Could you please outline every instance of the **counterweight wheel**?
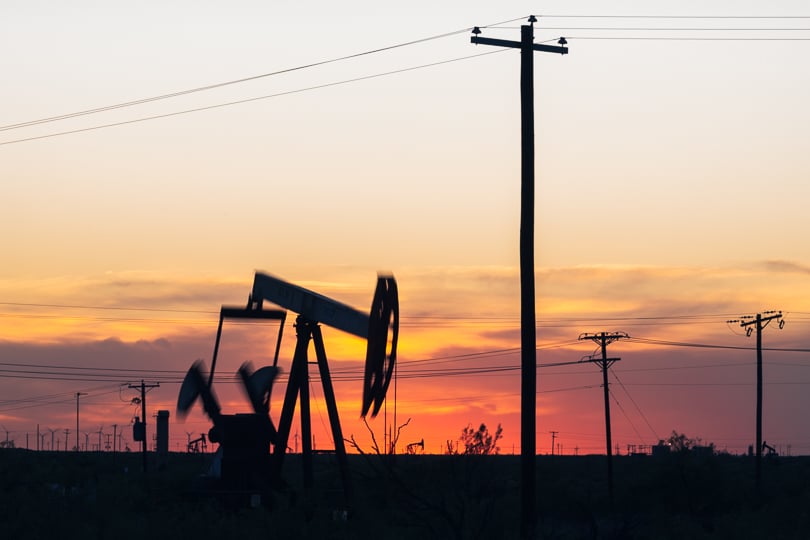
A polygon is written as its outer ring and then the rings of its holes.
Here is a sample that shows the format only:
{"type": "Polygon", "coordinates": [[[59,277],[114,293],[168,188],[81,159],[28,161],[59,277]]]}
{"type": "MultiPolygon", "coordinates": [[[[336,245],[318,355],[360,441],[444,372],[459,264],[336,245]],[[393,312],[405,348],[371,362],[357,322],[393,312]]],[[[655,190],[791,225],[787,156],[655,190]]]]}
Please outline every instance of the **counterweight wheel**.
{"type": "Polygon", "coordinates": [[[367,350],[363,388],[363,399],[361,416],[365,417],[370,411],[372,417],[376,417],[382,405],[394,371],[398,336],[399,316],[398,294],[396,280],[390,276],[379,276],[369,316],[369,324],[367,350]],[[389,343],[389,328],[391,332],[391,338],[389,343]]]}

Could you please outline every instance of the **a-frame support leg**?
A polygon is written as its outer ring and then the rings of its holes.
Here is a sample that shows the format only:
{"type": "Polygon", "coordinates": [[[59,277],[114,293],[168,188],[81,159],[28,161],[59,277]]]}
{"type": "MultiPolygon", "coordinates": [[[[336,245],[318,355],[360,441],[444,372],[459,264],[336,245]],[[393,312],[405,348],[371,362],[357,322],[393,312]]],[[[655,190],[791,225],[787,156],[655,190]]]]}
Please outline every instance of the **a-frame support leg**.
{"type": "MultiPolygon", "coordinates": [[[[311,333],[308,328],[304,329],[299,316],[296,327],[298,337],[287,386],[277,432],[277,438],[274,448],[271,469],[271,477],[274,482],[280,480],[280,474],[285,454],[287,449],[292,422],[295,410],[295,405],[302,386],[308,388],[307,352],[311,333]]],[[[304,449],[311,443],[311,438],[304,437],[304,449]]]]}
{"type": "Polygon", "coordinates": [[[337,408],[335,394],[327,361],[323,339],[320,327],[316,325],[313,329],[313,338],[328,414],[335,446],[335,450],[344,490],[345,501],[347,508],[351,508],[353,501],[353,492],[351,478],[349,472],[348,461],[337,408]]]}
{"type": "Polygon", "coordinates": [[[287,450],[296,401],[300,395],[301,402],[302,456],[304,487],[308,497],[313,485],[312,445],[310,407],[308,361],[309,340],[313,339],[333,438],[347,506],[350,507],[353,500],[353,493],[348,464],[348,460],[338,414],[335,394],[327,361],[321,329],[317,323],[299,316],[296,322],[297,342],[278,428],[271,468],[271,477],[274,482],[280,480],[281,467],[287,450]]]}

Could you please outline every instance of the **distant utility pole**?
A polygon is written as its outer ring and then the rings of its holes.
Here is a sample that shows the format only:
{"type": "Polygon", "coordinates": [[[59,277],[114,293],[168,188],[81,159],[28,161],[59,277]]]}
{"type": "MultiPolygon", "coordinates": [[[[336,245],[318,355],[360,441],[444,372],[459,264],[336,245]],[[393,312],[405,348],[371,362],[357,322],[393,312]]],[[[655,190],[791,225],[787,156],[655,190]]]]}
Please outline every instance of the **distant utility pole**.
{"type": "Polygon", "coordinates": [[[597,358],[589,357],[586,361],[598,364],[601,367],[603,378],[605,421],[606,445],[609,496],[612,504],[614,498],[611,433],[610,410],[609,394],[608,368],[621,358],[607,358],[607,345],[620,339],[629,338],[629,335],[623,332],[601,332],[599,333],[583,333],[577,338],[580,340],[590,340],[595,342],[601,346],[601,358],[597,358]]]}
{"type": "Polygon", "coordinates": [[[65,435],[65,450],[67,453],[68,449],[69,435],[70,431],[67,427],[64,431],[65,435]]]}
{"type": "Polygon", "coordinates": [[[554,449],[556,436],[558,433],[558,431],[550,431],[550,432],[552,436],[551,453],[552,457],[554,454],[554,449]]]}
{"type": "Polygon", "coordinates": [[[81,395],[87,395],[86,393],[80,392],[76,392],[76,432],[75,430],[76,436],[76,451],[78,452],[80,447],[79,436],[80,436],[79,423],[79,399],[81,395]]]}
{"type": "Polygon", "coordinates": [[[534,144],[534,85],[533,52],[538,51],[568,54],[567,41],[560,37],[559,46],[534,44],[533,25],[538,20],[533,16],[529,16],[528,25],[521,25],[521,38],[520,42],[480,37],[481,30],[477,27],[473,28],[471,43],[521,49],[520,91],[521,97],[521,206],[520,251],[521,321],[521,517],[521,539],[531,539],[535,538],[536,516],[536,442],[536,336],[534,258],[534,169],[535,165],[534,144]]]}
{"type": "MultiPolygon", "coordinates": [[[[140,389],[141,393],[141,409],[143,436],[143,440],[141,441],[142,451],[142,464],[143,472],[147,473],[147,454],[148,448],[147,448],[146,425],[146,393],[147,389],[155,388],[160,386],[159,383],[147,384],[142,380],[140,385],[135,385],[129,384],[127,388],[134,389],[140,389]]],[[[99,438],[99,448],[101,445],[101,441],[99,438]]]]}
{"type": "Polygon", "coordinates": [[[756,329],[757,343],[757,392],[756,415],[756,448],[755,475],[756,489],[759,494],[761,487],[761,463],[763,446],[762,439],[762,396],[763,392],[762,359],[762,331],[772,320],[778,320],[778,328],[783,329],[785,322],[780,311],[767,311],[753,315],[749,315],[743,316],[739,319],[727,321],[728,324],[732,324],[739,323],[741,327],[746,328],[746,336],[749,338],[754,328],[756,329]]]}

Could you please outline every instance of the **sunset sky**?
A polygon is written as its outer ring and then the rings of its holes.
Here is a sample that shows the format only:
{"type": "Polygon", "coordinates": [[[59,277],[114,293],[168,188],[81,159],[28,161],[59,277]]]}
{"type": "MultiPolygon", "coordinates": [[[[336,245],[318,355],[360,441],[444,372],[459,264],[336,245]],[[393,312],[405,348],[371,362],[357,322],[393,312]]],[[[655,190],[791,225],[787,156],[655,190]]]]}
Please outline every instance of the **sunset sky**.
{"type": "MultiPolygon", "coordinates": [[[[623,331],[633,337],[610,345],[609,354],[622,359],[611,368],[613,441],[620,447],[654,444],[676,430],[736,453],[745,452],[755,437],[755,338],[727,319],[782,309],[786,326],[768,325],[763,335],[765,350],[764,439],[783,452],[810,454],[810,429],[801,412],[810,407],[810,217],[810,106],[810,11],[804,2],[644,2],[542,2],[413,2],[398,8],[377,2],[169,2],[140,4],[9,0],[0,9],[0,67],[0,227],[0,439],[35,448],[35,429],[75,446],[76,392],[81,395],[81,446],[117,428],[132,449],[133,383],[161,382],[148,396],[148,414],[170,409],[172,451],[211,426],[198,404],[183,424],[174,417],[180,379],[196,358],[210,365],[220,305],[244,305],[256,271],[265,271],[367,312],[378,271],[392,272],[399,282],[401,317],[395,424],[405,424],[397,448],[424,439],[426,452],[437,453],[468,424],[503,425],[502,453],[520,452],[519,212],[520,184],[519,52],[470,44],[470,27],[481,26],[485,36],[516,40],[529,13],[537,15],[536,42],[568,39],[570,55],[535,53],[537,354],[539,365],[575,362],[595,351],[595,343],[576,339],[582,332],[623,331]]],[[[586,363],[538,368],[536,450],[550,453],[552,430],[563,453],[604,453],[603,395],[598,367],[586,363]]],[[[323,327],[345,435],[370,450],[370,435],[359,419],[364,340],[323,327]]],[[[248,358],[258,367],[271,361],[277,326],[226,325],[217,374],[228,377],[248,358]]],[[[315,447],[333,448],[321,388],[313,381],[315,447]]],[[[247,402],[233,384],[214,385],[226,413],[247,411],[247,402]]],[[[290,313],[279,363],[287,374],[295,344],[290,313]]],[[[369,423],[379,439],[394,420],[393,392],[384,413],[369,423]]],[[[286,378],[276,385],[271,413],[277,418],[286,378]]]]}

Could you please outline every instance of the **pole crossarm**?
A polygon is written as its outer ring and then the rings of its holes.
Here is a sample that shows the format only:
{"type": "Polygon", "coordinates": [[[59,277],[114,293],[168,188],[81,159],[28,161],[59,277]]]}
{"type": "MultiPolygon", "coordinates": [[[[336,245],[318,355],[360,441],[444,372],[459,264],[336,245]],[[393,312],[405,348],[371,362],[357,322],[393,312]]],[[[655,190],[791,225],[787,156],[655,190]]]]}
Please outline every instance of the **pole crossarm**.
{"type": "Polygon", "coordinates": [[[603,358],[592,355],[580,360],[584,363],[594,363],[602,365],[603,364],[609,368],[611,366],[616,362],[622,359],[617,357],[615,358],[603,358]]]}
{"type": "Polygon", "coordinates": [[[749,315],[743,316],[737,320],[726,321],[729,323],[740,323],[741,327],[745,328],[759,323],[763,329],[773,320],[779,320],[779,329],[784,328],[784,321],[782,311],[766,311],[755,316],[749,315]]]}
{"type": "MultiPolygon", "coordinates": [[[[522,46],[521,42],[516,41],[512,41],[494,38],[489,38],[475,35],[471,37],[471,43],[476,44],[498,46],[512,48],[521,48],[522,46]]],[[[532,44],[532,50],[544,52],[558,53],[561,54],[568,54],[568,47],[542,44],[532,44]]]]}
{"type": "Polygon", "coordinates": [[[621,339],[631,338],[626,332],[601,332],[599,333],[582,333],[578,336],[578,340],[590,340],[600,344],[604,341],[607,345],[621,339]]]}

